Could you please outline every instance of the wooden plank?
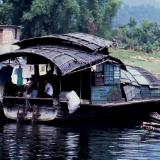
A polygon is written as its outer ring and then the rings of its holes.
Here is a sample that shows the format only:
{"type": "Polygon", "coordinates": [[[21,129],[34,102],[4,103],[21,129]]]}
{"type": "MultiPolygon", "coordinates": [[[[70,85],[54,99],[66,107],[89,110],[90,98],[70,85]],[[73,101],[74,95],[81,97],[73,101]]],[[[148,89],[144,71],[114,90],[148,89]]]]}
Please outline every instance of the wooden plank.
{"type": "MultiPolygon", "coordinates": [[[[28,100],[57,100],[53,98],[44,98],[38,97],[34,98],[30,97],[27,97],[28,100]]],[[[27,98],[25,97],[21,97],[7,96],[3,96],[3,98],[8,99],[20,99],[25,100],[27,98]]]]}
{"type": "MultiPolygon", "coordinates": [[[[89,105],[91,107],[108,108],[112,108],[117,107],[129,106],[128,107],[131,105],[144,104],[151,103],[155,103],[153,102],[158,103],[160,103],[160,98],[156,98],[154,99],[140,99],[132,101],[127,102],[122,100],[123,101],[111,102],[107,102],[104,104],[99,103],[95,104],[91,104],[89,100],[85,101],[81,100],[81,102],[80,106],[82,107],[86,107],[86,105],[89,105]]],[[[67,105],[67,101],[60,101],[60,103],[66,103],[67,105]]],[[[143,108],[143,105],[140,105],[140,107],[142,106],[143,108]]]]}

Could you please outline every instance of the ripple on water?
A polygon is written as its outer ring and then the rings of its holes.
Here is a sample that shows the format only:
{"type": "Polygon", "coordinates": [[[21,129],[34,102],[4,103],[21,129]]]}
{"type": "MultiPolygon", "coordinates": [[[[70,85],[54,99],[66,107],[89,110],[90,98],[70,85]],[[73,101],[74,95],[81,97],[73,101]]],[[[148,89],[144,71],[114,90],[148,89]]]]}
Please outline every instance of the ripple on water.
{"type": "Polygon", "coordinates": [[[7,124],[0,126],[0,159],[68,159],[90,159],[101,160],[111,159],[124,160],[133,159],[137,160],[160,159],[160,134],[146,131],[142,130],[139,126],[135,126],[127,128],[123,127],[120,128],[116,127],[109,127],[104,125],[100,127],[95,126],[82,126],[84,125],[76,126],[55,126],[39,125],[35,126],[27,125],[22,125],[18,126],[15,124],[7,124]]]}

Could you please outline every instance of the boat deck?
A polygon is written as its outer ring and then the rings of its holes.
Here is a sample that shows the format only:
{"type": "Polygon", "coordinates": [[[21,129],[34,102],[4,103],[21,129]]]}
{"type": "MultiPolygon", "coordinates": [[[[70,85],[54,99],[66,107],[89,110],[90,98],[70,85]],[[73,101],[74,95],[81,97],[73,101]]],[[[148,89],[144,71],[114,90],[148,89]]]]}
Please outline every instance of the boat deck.
{"type": "MultiPolygon", "coordinates": [[[[158,102],[156,103],[160,102],[160,98],[149,99],[149,98],[147,99],[141,99],[129,101],[123,101],[113,102],[109,102],[104,104],[98,103],[100,104],[91,104],[90,101],[85,99],[86,100],[82,99],[81,98],[81,103],[79,104],[84,105],[96,106],[105,107],[110,107],[123,106],[135,104],[141,104],[153,102],[158,102]]],[[[56,101],[59,99],[55,98],[47,98],[35,97],[37,98],[33,97],[21,97],[7,96],[3,96],[4,99],[13,99],[11,100],[15,99],[24,100],[26,99],[31,100],[35,100],[39,101],[37,100],[52,101],[56,101]]],[[[60,103],[66,103],[69,101],[65,100],[60,100],[60,103]]]]}

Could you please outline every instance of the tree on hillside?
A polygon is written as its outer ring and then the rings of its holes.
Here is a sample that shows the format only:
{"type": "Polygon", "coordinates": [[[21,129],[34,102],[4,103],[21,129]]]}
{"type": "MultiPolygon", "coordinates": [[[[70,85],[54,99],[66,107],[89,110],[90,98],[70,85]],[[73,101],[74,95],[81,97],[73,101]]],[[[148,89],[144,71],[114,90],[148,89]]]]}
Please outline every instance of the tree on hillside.
{"type": "Polygon", "coordinates": [[[28,24],[32,25],[31,34],[33,36],[39,36],[54,33],[64,33],[68,31],[75,30],[77,23],[76,23],[79,12],[79,7],[76,1],[77,0],[63,0],[59,1],[47,0],[48,1],[40,0],[33,0],[32,5],[29,11],[25,12],[24,13],[22,18],[23,22],[27,25],[28,24]]]}
{"type": "Polygon", "coordinates": [[[77,31],[89,33],[106,37],[111,30],[111,26],[113,17],[115,16],[118,9],[121,3],[121,0],[44,0],[3,0],[3,2],[0,6],[0,16],[3,12],[5,19],[0,23],[7,24],[21,25],[24,27],[23,32],[23,37],[39,36],[48,34],[61,33],[73,32],[77,31]],[[5,8],[6,5],[7,9],[1,11],[1,8],[5,8]],[[7,17],[10,13],[11,17],[7,17]]]}
{"type": "Polygon", "coordinates": [[[151,22],[147,20],[144,20],[141,26],[136,25],[136,23],[134,19],[130,19],[130,22],[126,25],[120,27],[116,29],[115,30],[113,33],[114,40],[120,42],[123,47],[123,48],[135,50],[141,50],[145,51],[149,53],[160,49],[160,25],[159,25],[156,23],[151,22]]]}
{"type": "Polygon", "coordinates": [[[136,27],[137,23],[135,19],[131,17],[130,17],[128,25],[130,27],[136,27]]]}
{"type": "Polygon", "coordinates": [[[4,2],[0,3],[0,22],[1,26],[3,24],[9,24],[7,25],[12,24],[12,20],[13,16],[12,11],[13,13],[13,8],[12,4],[8,3],[9,2],[3,3],[4,2]]]}
{"type": "MultiPolygon", "coordinates": [[[[112,21],[114,17],[115,17],[118,10],[122,2],[121,0],[106,0],[106,5],[104,5],[104,14],[102,20],[102,26],[101,30],[102,32],[101,34],[107,37],[112,33],[110,33],[112,26],[112,21]]],[[[103,1],[105,0],[101,0],[103,1]]]]}
{"type": "Polygon", "coordinates": [[[13,16],[12,19],[12,23],[16,25],[19,25],[20,22],[24,12],[25,11],[29,10],[32,3],[32,0],[6,0],[8,3],[12,5],[12,12],[13,16]]]}

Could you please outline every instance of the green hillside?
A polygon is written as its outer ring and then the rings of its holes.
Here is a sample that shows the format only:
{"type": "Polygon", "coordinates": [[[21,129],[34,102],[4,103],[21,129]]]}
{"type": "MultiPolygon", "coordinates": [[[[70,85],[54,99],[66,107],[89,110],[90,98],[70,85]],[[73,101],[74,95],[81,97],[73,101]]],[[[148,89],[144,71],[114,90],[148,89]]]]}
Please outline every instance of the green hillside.
{"type": "Polygon", "coordinates": [[[160,78],[160,54],[158,53],[150,54],[142,52],[138,52],[129,50],[115,49],[111,49],[110,51],[112,56],[113,56],[120,59],[121,60],[126,64],[129,65],[138,66],[146,69],[155,75],[160,78]]]}
{"type": "Polygon", "coordinates": [[[118,11],[116,16],[113,21],[113,25],[114,27],[118,27],[126,24],[130,21],[129,20],[131,17],[134,18],[139,25],[145,20],[147,20],[153,22],[157,22],[159,25],[160,19],[160,9],[153,6],[146,5],[136,6],[122,5],[120,9],[118,11]]]}

